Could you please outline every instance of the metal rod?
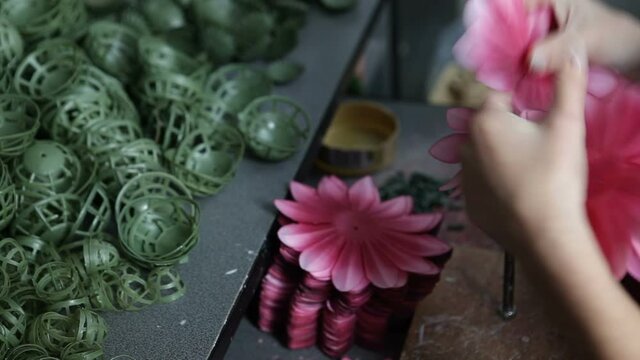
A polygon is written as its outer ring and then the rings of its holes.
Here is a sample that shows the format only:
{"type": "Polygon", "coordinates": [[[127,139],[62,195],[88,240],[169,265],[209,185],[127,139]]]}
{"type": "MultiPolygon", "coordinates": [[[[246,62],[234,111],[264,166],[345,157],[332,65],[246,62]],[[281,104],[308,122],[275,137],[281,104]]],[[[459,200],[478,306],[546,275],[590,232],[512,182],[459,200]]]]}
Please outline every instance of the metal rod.
{"type": "Polygon", "coordinates": [[[515,303],[515,258],[509,253],[505,252],[504,260],[503,283],[503,294],[502,305],[500,312],[504,320],[508,320],[514,318],[517,314],[515,303]]]}
{"type": "Polygon", "coordinates": [[[400,81],[400,60],[399,45],[400,39],[399,18],[399,0],[392,0],[388,2],[389,6],[389,26],[390,30],[389,37],[389,44],[391,49],[390,54],[391,82],[391,97],[394,99],[400,99],[401,86],[400,81]]]}

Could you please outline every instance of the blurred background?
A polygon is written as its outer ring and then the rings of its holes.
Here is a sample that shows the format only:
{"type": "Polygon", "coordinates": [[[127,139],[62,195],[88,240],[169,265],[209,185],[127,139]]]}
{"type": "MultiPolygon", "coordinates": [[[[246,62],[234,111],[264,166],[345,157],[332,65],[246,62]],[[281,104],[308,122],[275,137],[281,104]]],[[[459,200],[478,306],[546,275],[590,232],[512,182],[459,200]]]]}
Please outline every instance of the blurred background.
{"type": "MultiPolygon", "coordinates": [[[[453,60],[451,54],[451,49],[463,30],[461,16],[464,0],[394,0],[390,8],[379,22],[375,35],[370,42],[363,59],[360,76],[361,86],[362,95],[381,98],[389,97],[410,101],[425,101],[438,105],[447,105],[444,93],[452,90],[446,88],[452,86],[455,97],[456,86],[471,80],[465,74],[452,70],[453,60]],[[397,55],[394,71],[393,60],[389,57],[391,45],[397,48],[397,55]],[[394,25],[397,42],[389,42],[389,35],[394,33],[394,25]],[[395,82],[393,74],[397,74],[395,82]]],[[[637,15],[640,15],[640,2],[635,0],[604,0],[608,3],[637,15]]],[[[458,94],[463,103],[470,101],[472,105],[474,100],[465,99],[463,94],[458,94]]],[[[466,95],[473,97],[475,93],[466,95]]]]}

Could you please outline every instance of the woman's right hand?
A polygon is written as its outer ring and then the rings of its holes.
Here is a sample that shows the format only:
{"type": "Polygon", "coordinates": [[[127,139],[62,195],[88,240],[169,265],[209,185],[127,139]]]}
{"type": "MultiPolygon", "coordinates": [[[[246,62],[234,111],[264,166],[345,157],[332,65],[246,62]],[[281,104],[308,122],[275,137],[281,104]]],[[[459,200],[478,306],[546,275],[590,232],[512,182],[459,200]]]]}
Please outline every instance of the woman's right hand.
{"type": "Polygon", "coordinates": [[[540,6],[552,6],[560,29],[535,45],[530,55],[530,64],[533,71],[544,73],[556,72],[569,60],[572,53],[579,52],[586,50],[590,62],[614,68],[624,72],[631,72],[640,68],[640,22],[630,14],[614,9],[597,0],[525,0],[528,7],[534,9],[540,6]]]}

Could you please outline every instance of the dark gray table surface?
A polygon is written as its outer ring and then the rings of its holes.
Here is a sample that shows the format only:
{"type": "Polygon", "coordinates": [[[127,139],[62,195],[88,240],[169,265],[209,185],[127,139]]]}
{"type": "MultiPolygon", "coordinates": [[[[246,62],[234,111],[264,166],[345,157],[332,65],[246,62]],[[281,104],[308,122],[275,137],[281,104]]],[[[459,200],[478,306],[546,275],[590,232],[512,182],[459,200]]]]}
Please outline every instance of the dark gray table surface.
{"type": "MultiPolygon", "coordinates": [[[[201,200],[200,242],[190,255],[188,264],[180,266],[179,270],[187,286],[187,295],[173,304],[157,305],[136,313],[111,313],[104,315],[110,328],[105,350],[108,357],[126,353],[138,360],[177,359],[199,360],[208,358],[213,351],[218,358],[224,353],[225,336],[230,338],[241,315],[234,321],[234,312],[243,311],[242,306],[236,306],[246,294],[242,292],[249,280],[252,267],[257,260],[275,216],[272,200],[286,196],[286,184],[293,178],[303,162],[313,140],[309,140],[302,151],[289,160],[279,163],[266,163],[248,158],[243,161],[233,182],[217,196],[201,200]]],[[[276,93],[292,97],[311,114],[314,134],[330,110],[334,99],[344,81],[346,72],[352,64],[375,15],[379,9],[381,0],[362,0],[353,11],[343,14],[329,14],[313,7],[307,25],[301,33],[299,47],[288,57],[305,64],[305,74],[293,84],[277,89],[276,93]]]]}
{"type": "MultiPolygon", "coordinates": [[[[400,171],[407,173],[418,171],[443,180],[448,179],[458,169],[454,166],[444,164],[428,156],[428,149],[440,138],[451,132],[446,126],[445,109],[441,107],[431,107],[423,104],[401,103],[395,102],[384,104],[398,117],[401,129],[398,141],[396,158],[389,168],[374,175],[374,179],[378,185],[382,185],[386,179],[400,171]]],[[[244,319],[237,331],[226,357],[231,360],[314,360],[328,358],[316,348],[292,351],[284,347],[271,335],[260,332],[248,319],[244,319]]],[[[377,353],[354,346],[348,353],[348,360],[383,360],[396,357],[401,351],[406,334],[393,334],[390,341],[391,345],[386,353],[377,353]]],[[[306,182],[314,183],[323,175],[317,170],[309,175],[306,182]]]]}

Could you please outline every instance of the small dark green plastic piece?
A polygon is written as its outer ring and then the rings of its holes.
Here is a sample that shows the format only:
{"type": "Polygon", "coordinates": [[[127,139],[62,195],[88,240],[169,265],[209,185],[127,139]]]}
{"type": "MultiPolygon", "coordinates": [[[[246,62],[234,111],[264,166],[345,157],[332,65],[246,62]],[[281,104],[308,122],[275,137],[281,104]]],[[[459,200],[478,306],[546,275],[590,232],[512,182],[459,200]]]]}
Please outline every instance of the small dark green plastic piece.
{"type": "Polygon", "coordinates": [[[320,2],[323,6],[332,11],[335,11],[340,12],[349,10],[357,4],[357,0],[320,0],[320,2]]]}
{"type": "Polygon", "coordinates": [[[268,67],[267,72],[269,77],[274,83],[278,85],[282,85],[287,84],[296,80],[304,71],[304,66],[301,64],[296,62],[286,61],[278,61],[273,63],[268,67]]]}
{"type": "Polygon", "coordinates": [[[271,34],[275,26],[275,20],[272,14],[261,11],[256,11],[245,15],[234,25],[233,30],[238,46],[238,52],[242,61],[252,61],[260,58],[264,56],[272,41],[271,34]]]}
{"type": "Polygon", "coordinates": [[[155,32],[165,32],[185,26],[186,20],[182,8],[177,5],[171,0],[154,0],[152,1],[144,1],[142,4],[142,10],[148,23],[155,32]]]}
{"type": "Polygon", "coordinates": [[[280,26],[274,31],[273,38],[266,53],[266,58],[270,60],[274,60],[282,58],[294,49],[298,43],[298,29],[294,26],[280,26]]]}
{"type": "Polygon", "coordinates": [[[84,46],[89,56],[96,65],[108,73],[114,76],[124,83],[128,83],[135,77],[138,67],[138,53],[137,44],[138,38],[136,33],[131,28],[114,22],[106,21],[101,21],[92,24],[89,28],[84,42],[84,46]]]}
{"type": "Polygon", "coordinates": [[[310,127],[310,119],[301,107],[289,99],[278,96],[267,96],[254,100],[239,116],[239,128],[246,140],[248,146],[256,156],[264,160],[275,161],[284,160],[297,152],[304,141],[307,139],[310,127]]]}
{"type": "Polygon", "coordinates": [[[199,63],[194,59],[170,45],[165,41],[159,38],[150,36],[140,37],[138,42],[139,58],[146,72],[175,72],[186,75],[193,73],[198,68],[199,63]]]}
{"type": "Polygon", "coordinates": [[[225,64],[232,60],[237,51],[237,45],[235,37],[228,31],[212,25],[205,28],[201,31],[200,43],[203,49],[207,54],[210,60],[219,64],[225,64]]]}

